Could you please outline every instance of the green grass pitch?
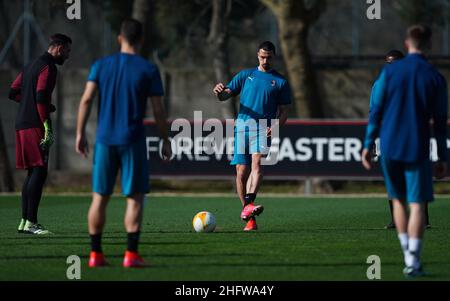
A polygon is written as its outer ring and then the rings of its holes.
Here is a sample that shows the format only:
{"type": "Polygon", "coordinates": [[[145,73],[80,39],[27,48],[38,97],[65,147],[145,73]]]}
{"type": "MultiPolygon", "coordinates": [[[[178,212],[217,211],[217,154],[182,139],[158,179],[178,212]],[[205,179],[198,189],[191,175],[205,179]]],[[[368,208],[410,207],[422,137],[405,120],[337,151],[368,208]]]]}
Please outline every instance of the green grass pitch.
{"type": "MultiPolygon", "coordinates": [[[[40,209],[40,222],[56,234],[46,237],[39,237],[15,233],[20,216],[20,200],[18,196],[0,196],[0,280],[66,280],[67,258],[70,254],[81,256],[81,280],[264,280],[367,280],[366,271],[369,266],[366,262],[368,255],[378,255],[381,260],[381,280],[403,280],[402,269],[402,257],[396,233],[382,228],[389,220],[387,200],[380,198],[359,198],[331,197],[327,198],[259,197],[257,201],[265,206],[265,211],[258,219],[259,230],[255,233],[242,233],[243,223],[239,218],[240,210],[239,201],[232,197],[175,197],[150,195],[147,201],[139,251],[153,267],[137,270],[124,270],[120,264],[127,243],[123,225],[123,218],[125,203],[121,197],[113,197],[108,208],[107,226],[104,233],[103,248],[111,267],[91,270],[87,266],[87,258],[89,251],[86,217],[91,198],[82,196],[44,196],[40,209]],[[191,222],[195,213],[203,210],[211,211],[217,218],[217,227],[215,233],[194,233],[191,222]]],[[[427,230],[423,258],[425,268],[431,274],[423,280],[450,280],[450,198],[440,198],[430,206],[432,229],[427,230]]]]}

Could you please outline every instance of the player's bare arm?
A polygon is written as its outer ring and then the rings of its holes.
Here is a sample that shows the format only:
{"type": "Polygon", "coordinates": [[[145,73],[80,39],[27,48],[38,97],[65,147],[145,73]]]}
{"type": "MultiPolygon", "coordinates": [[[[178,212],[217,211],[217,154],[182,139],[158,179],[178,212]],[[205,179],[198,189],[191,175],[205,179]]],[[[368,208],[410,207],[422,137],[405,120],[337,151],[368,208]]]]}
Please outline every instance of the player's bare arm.
{"type": "Polygon", "coordinates": [[[279,108],[278,121],[279,119],[279,125],[282,126],[285,124],[288,118],[288,110],[290,106],[288,105],[280,105],[279,108]]]}
{"type": "Polygon", "coordinates": [[[222,83],[218,83],[214,88],[213,91],[219,101],[225,101],[232,97],[233,96],[232,91],[228,88],[222,83]]]}
{"type": "Polygon", "coordinates": [[[161,137],[163,141],[162,153],[164,161],[169,161],[172,156],[172,151],[171,144],[168,138],[168,134],[167,121],[166,112],[163,104],[162,97],[158,96],[152,96],[151,99],[152,106],[155,120],[159,130],[161,137]]]}
{"type": "MultiPolygon", "coordinates": [[[[280,105],[278,108],[277,120],[278,120],[276,125],[280,126],[284,126],[288,118],[288,113],[289,105],[280,105]]],[[[275,125],[271,125],[273,126],[267,129],[267,136],[270,137],[272,133],[272,127],[275,125]]]]}
{"type": "Polygon", "coordinates": [[[98,89],[96,82],[88,81],[81,99],[78,112],[76,142],[75,149],[77,153],[86,157],[89,153],[89,148],[87,139],[85,134],[85,130],[87,122],[92,106],[93,101],[98,89]]]}
{"type": "Polygon", "coordinates": [[[372,166],[372,164],[371,157],[372,159],[371,153],[368,149],[364,149],[361,156],[362,163],[365,169],[367,170],[371,170],[372,166]]]}

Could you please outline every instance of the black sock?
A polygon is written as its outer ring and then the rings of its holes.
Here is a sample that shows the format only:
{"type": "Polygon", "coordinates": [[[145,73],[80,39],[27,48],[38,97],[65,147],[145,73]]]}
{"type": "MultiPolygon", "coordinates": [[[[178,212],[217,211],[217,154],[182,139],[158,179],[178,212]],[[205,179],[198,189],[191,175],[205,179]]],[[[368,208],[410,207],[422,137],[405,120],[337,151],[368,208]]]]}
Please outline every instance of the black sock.
{"type": "Polygon", "coordinates": [[[27,216],[27,220],[33,223],[37,223],[37,218],[38,210],[42,194],[43,187],[47,176],[47,167],[35,167],[31,169],[31,173],[30,178],[28,182],[27,189],[27,197],[28,201],[27,216]]]}
{"type": "Polygon", "coordinates": [[[136,231],[138,232],[131,233],[127,233],[127,238],[128,246],[127,250],[133,252],[137,252],[138,248],[139,239],[140,235],[140,231],[136,231]]]}
{"type": "Polygon", "coordinates": [[[391,216],[391,222],[394,223],[393,209],[393,205],[392,200],[389,200],[389,204],[391,216]]]}
{"type": "Polygon", "coordinates": [[[102,233],[98,233],[100,234],[90,235],[91,241],[91,250],[95,252],[100,252],[101,254],[102,250],[101,245],[101,241],[102,233]]]}
{"type": "Polygon", "coordinates": [[[256,198],[256,193],[247,193],[249,194],[245,194],[244,199],[244,206],[248,205],[249,204],[254,202],[256,198]]]}
{"type": "Polygon", "coordinates": [[[28,210],[28,202],[29,202],[27,194],[29,193],[27,191],[28,187],[28,183],[30,179],[31,175],[31,169],[28,169],[27,177],[25,179],[24,183],[22,187],[22,196],[21,194],[22,200],[22,219],[27,220],[28,210]]]}

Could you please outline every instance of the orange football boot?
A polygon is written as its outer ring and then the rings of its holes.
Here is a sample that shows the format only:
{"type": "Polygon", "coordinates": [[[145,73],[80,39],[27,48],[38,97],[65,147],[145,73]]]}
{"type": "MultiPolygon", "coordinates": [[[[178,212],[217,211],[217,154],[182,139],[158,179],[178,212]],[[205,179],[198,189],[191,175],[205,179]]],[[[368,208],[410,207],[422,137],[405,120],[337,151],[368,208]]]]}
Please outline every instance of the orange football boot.
{"type": "Polygon", "coordinates": [[[108,265],[108,264],[106,261],[102,252],[98,252],[92,251],[90,253],[89,263],[89,267],[92,268],[96,267],[100,267],[108,265]]]}
{"type": "Polygon", "coordinates": [[[249,203],[251,204],[247,204],[243,209],[241,213],[241,219],[245,221],[249,221],[249,219],[255,216],[257,216],[261,214],[263,212],[264,208],[262,205],[254,205],[254,203],[249,203]]]}
{"type": "Polygon", "coordinates": [[[128,251],[128,249],[125,253],[123,263],[123,267],[130,268],[135,268],[146,267],[147,265],[144,260],[140,257],[138,253],[136,252],[128,251]]]}
{"type": "Polygon", "coordinates": [[[253,231],[257,230],[257,226],[255,217],[251,217],[247,223],[244,229],[244,231],[253,231]]]}

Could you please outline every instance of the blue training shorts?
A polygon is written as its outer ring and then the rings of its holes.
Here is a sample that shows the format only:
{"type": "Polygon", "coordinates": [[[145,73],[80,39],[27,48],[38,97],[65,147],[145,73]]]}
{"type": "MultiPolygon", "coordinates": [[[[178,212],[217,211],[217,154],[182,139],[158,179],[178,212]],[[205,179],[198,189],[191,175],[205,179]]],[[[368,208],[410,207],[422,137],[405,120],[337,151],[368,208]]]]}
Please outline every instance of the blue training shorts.
{"type": "Polygon", "coordinates": [[[125,145],[106,145],[97,142],[94,149],[93,172],[93,191],[102,195],[111,195],[113,191],[114,186],[119,168],[121,171],[121,177],[122,191],[123,195],[128,196],[137,193],[142,193],[144,194],[149,192],[149,175],[145,143],[145,139],[138,139],[138,141],[125,145]]]}
{"type": "Polygon", "coordinates": [[[260,154],[267,155],[270,149],[271,139],[267,137],[267,133],[266,130],[244,130],[242,131],[235,131],[234,136],[234,150],[233,159],[230,164],[233,165],[251,165],[252,159],[252,154],[260,154]]]}
{"type": "Polygon", "coordinates": [[[382,169],[384,175],[385,183],[389,199],[396,199],[405,200],[409,203],[418,203],[431,202],[434,200],[433,193],[432,163],[429,159],[418,162],[410,163],[390,160],[381,156],[380,161],[382,169]]]}

